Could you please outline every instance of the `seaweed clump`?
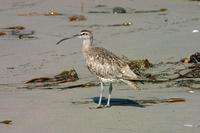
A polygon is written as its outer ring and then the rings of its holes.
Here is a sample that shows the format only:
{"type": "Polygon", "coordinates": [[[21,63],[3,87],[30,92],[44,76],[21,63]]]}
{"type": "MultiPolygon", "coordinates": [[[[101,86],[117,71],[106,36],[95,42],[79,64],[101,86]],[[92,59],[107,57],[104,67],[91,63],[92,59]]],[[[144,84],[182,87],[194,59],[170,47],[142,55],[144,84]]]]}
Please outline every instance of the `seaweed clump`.
{"type": "Polygon", "coordinates": [[[72,15],[74,16],[69,16],[68,19],[70,22],[73,21],[83,21],[87,20],[85,16],[81,15],[72,15]]]}
{"type": "Polygon", "coordinates": [[[72,69],[68,71],[64,71],[59,74],[54,76],[55,77],[45,77],[35,78],[28,81],[25,83],[41,83],[50,82],[56,84],[68,82],[72,82],[78,80],[78,78],[79,80],[78,75],[74,69],[72,69]]]}
{"type": "Polygon", "coordinates": [[[197,52],[193,54],[188,58],[188,57],[181,59],[181,63],[182,62],[187,64],[188,63],[200,64],[200,52],[197,52]]]}
{"type": "Polygon", "coordinates": [[[148,69],[153,66],[148,60],[149,59],[143,59],[141,60],[130,60],[128,63],[129,66],[131,70],[137,71],[138,72],[143,71],[147,69],[148,69]]]}
{"type": "Polygon", "coordinates": [[[4,32],[0,32],[0,36],[3,36],[7,34],[4,32]]]}
{"type": "Polygon", "coordinates": [[[1,124],[5,124],[10,125],[12,124],[12,120],[2,120],[4,121],[0,121],[1,124]]]}
{"type": "Polygon", "coordinates": [[[113,9],[113,13],[116,14],[126,13],[126,10],[122,7],[114,7],[113,9]]]}
{"type": "Polygon", "coordinates": [[[53,11],[51,12],[46,13],[43,15],[48,16],[60,16],[64,14],[57,12],[53,11]]]}
{"type": "Polygon", "coordinates": [[[200,62],[200,52],[196,52],[196,53],[190,56],[190,63],[195,63],[199,64],[200,62]]]}
{"type": "Polygon", "coordinates": [[[35,32],[34,30],[25,30],[27,29],[23,26],[18,25],[16,26],[7,27],[3,28],[0,28],[0,36],[7,38],[11,38],[24,39],[38,39],[38,37],[32,36],[36,33],[35,32]]]}

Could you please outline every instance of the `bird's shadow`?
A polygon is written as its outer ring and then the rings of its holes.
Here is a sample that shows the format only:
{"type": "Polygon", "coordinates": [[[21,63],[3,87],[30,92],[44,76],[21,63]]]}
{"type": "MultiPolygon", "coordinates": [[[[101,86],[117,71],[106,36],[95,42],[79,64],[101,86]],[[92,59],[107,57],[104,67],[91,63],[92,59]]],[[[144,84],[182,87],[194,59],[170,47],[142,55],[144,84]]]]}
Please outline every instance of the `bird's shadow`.
{"type": "MultiPolygon", "coordinates": [[[[176,97],[174,98],[160,99],[156,98],[152,99],[145,99],[135,100],[127,99],[115,98],[111,98],[110,105],[113,106],[129,106],[143,108],[147,106],[150,106],[161,103],[171,103],[184,102],[186,101],[185,98],[178,98],[176,97]]],[[[91,101],[73,101],[72,104],[85,104],[94,103],[98,104],[99,101],[99,97],[94,97],[89,99],[91,99],[94,101],[89,100],[91,101]]],[[[106,105],[107,103],[107,99],[104,97],[102,97],[102,101],[101,103],[102,105],[106,105]]]]}
{"type": "MultiPolygon", "coordinates": [[[[110,103],[111,106],[127,106],[138,107],[143,108],[147,105],[144,105],[136,101],[129,99],[114,98],[111,98],[110,103]]],[[[102,105],[106,105],[107,103],[107,98],[103,97],[102,98],[102,103],[101,101],[102,105]]],[[[94,103],[98,104],[99,100],[99,97],[94,97],[92,98],[94,103]]]]}

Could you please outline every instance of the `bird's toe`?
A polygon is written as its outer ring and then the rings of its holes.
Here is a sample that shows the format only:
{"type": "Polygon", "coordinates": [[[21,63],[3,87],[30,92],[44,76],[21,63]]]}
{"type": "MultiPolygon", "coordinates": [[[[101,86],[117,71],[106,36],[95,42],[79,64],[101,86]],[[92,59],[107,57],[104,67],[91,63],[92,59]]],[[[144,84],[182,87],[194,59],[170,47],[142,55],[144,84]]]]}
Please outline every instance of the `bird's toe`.
{"type": "Polygon", "coordinates": [[[108,104],[104,106],[106,108],[110,108],[111,107],[110,104],[108,104]]]}

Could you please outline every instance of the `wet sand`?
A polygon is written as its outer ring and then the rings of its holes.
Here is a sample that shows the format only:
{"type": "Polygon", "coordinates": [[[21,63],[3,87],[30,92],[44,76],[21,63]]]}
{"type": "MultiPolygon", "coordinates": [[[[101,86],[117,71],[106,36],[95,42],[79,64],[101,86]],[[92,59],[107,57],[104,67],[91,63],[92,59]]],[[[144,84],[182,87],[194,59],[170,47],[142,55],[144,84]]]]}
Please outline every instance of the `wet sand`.
{"type": "MultiPolygon", "coordinates": [[[[105,109],[88,109],[96,105],[99,91],[99,87],[65,89],[67,90],[54,89],[48,90],[34,89],[30,90],[17,88],[25,82],[33,78],[49,76],[55,75],[65,70],[74,68],[80,77],[79,81],[71,84],[96,80],[96,78],[90,74],[86,67],[81,51],[81,40],[77,39],[70,40],[65,42],[57,47],[56,42],[62,38],[78,33],[83,29],[88,29],[94,31],[95,45],[106,48],[120,56],[124,55],[131,59],[142,59],[147,58],[150,62],[155,63],[162,61],[175,61],[199,51],[200,33],[193,33],[192,30],[200,30],[199,18],[200,8],[197,2],[193,2],[186,0],[167,1],[165,0],[149,0],[148,2],[144,0],[110,0],[109,2],[105,0],[98,1],[88,0],[84,0],[84,12],[81,13],[80,0],[70,1],[35,0],[29,1],[18,0],[10,2],[1,0],[0,3],[0,17],[1,21],[0,28],[19,25],[24,26],[29,30],[35,30],[35,35],[38,39],[27,40],[0,37],[0,121],[9,119],[13,121],[11,125],[0,124],[0,132],[14,133],[27,132],[32,133],[39,132],[58,133],[71,132],[115,132],[162,133],[174,132],[178,133],[199,132],[200,124],[199,112],[200,108],[199,98],[200,92],[194,89],[194,93],[189,93],[189,88],[167,88],[150,84],[144,85],[140,85],[142,91],[134,91],[129,86],[118,83],[114,84],[114,88],[111,103],[113,107],[105,109]],[[141,101],[172,98],[170,97],[176,97],[185,98],[187,102],[173,103],[162,103],[156,104],[148,103],[137,103],[138,100],[141,101]],[[31,12],[46,13],[51,11],[55,11],[65,14],[62,16],[45,16],[41,15],[31,16],[21,16],[17,15],[31,12]],[[86,16],[87,20],[78,22],[69,22],[67,16],[79,14],[86,16]],[[112,14],[112,8],[116,6],[121,6],[128,10],[128,14],[112,14]],[[166,8],[167,12],[157,13],[134,13],[134,11],[140,11],[161,9],[166,8]],[[129,26],[114,27],[105,25],[119,24],[126,22],[132,22],[133,24],[129,26]],[[90,11],[107,11],[111,14],[97,14],[87,13],[90,11]],[[94,7],[99,4],[108,6],[99,8],[94,7]]],[[[107,97],[108,89],[105,89],[104,97],[107,97]]],[[[60,86],[67,86],[67,83],[60,86]]]]}

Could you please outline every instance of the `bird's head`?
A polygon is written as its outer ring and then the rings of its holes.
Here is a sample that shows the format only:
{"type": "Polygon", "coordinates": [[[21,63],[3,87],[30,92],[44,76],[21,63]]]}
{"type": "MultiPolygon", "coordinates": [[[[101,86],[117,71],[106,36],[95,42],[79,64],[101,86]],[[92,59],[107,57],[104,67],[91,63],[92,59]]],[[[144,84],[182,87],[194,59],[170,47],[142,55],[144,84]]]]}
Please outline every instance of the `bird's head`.
{"type": "Polygon", "coordinates": [[[93,36],[91,31],[87,30],[82,30],[78,36],[80,38],[87,39],[91,39],[93,36]]]}
{"type": "Polygon", "coordinates": [[[57,42],[56,45],[57,45],[66,40],[71,39],[76,37],[84,39],[92,39],[93,37],[93,35],[91,31],[87,30],[83,30],[78,34],[76,34],[71,37],[64,38],[57,42]]]}

